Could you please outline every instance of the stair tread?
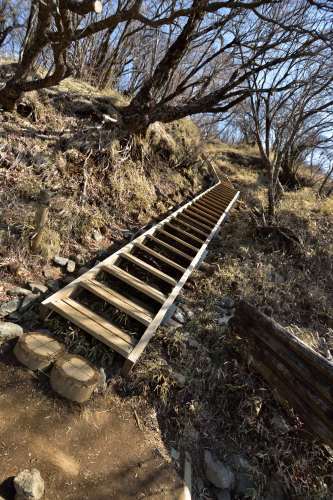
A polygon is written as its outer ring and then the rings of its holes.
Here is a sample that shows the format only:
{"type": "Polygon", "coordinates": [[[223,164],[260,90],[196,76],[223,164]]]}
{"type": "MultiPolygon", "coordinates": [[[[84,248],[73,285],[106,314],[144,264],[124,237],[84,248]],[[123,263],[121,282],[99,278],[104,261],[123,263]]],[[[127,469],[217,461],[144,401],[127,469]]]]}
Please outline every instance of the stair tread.
{"type": "Polygon", "coordinates": [[[157,258],[178,270],[183,273],[187,270],[185,268],[177,263],[168,258],[154,250],[139,242],[138,242],[134,244],[136,245],[135,246],[157,258]]]}
{"type": "Polygon", "coordinates": [[[169,244],[152,235],[149,235],[149,238],[173,252],[191,261],[192,261],[194,257],[187,254],[181,251],[169,244]]]}
{"type": "Polygon", "coordinates": [[[183,240],[182,239],[175,236],[164,229],[159,228],[156,232],[161,233],[166,236],[190,249],[195,252],[198,252],[199,248],[192,245],[183,240]]]}
{"type": "Polygon", "coordinates": [[[151,312],[132,300],[124,296],[101,283],[95,280],[91,279],[92,280],[86,280],[81,282],[81,286],[86,289],[100,297],[102,299],[119,309],[140,322],[141,323],[147,326],[152,320],[154,316],[151,312]]]}
{"type": "Polygon", "coordinates": [[[66,298],[49,304],[49,307],[59,314],[89,333],[100,341],[109,346],[124,356],[128,355],[136,344],[133,338],[113,324],[94,312],[70,298],[66,298]]]}
{"type": "Polygon", "coordinates": [[[132,262],[163,280],[170,284],[174,286],[177,284],[177,281],[163,272],[151,265],[133,255],[129,253],[123,253],[122,257],[132,262]]]}
{"type": "Polygon", "coordinates": [[[137,289],[141,291],[155,300],[160,303],[163,304],[167,297],[160,291],[136,277],[120,268],[116,266],[111,264],[106,264],[108,265],[103,265],[103,269],[109,273],[113,275],[137,289]]]}
{"type": "Polygon", "coordinates": [[[200,246],[202,245],[204,240],[201,239],[195,236],[180,228],[176,225],[172,223],[177,221],[176,219],[172,219],[174,220],[170,222],[166,224],[166,225],[171,227],[183,234],[190,238],[191,238],[195,241],[197,241],[200,245],[200,246]]]}

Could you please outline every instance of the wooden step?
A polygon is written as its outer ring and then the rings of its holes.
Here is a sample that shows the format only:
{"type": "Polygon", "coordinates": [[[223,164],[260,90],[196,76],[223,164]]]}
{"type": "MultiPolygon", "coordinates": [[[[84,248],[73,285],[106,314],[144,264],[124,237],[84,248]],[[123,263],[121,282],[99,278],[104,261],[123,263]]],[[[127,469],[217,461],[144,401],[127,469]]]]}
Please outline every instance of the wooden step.
{"type": "Polygon", "coordinates": [[[200,247],[196,247],[177,237],[170,233],[164,229],[159,229],[155,232],[160,233],[166,236],[190,249],[196,253],[198,252],[199,248],[200,247]]]}
{"type": "Polygon", "coordinates": [[[208,235],[208,234],[201,230],[180,219],[179,216],[171,220],[174,221],[178,224],[182,225],[182,226],[194,231],[198,234],[199,234],[203,237],[203,241],[205,241],[208,235]]]}
{"type": "Polygon", "coordinates": [[[219,212],[220,214],[221,215],[224,211],[226,206],[228,206],[224,203],[223,205],[217,205],[217,204],[212,202],[208,200],[204,200],[203,203],[205,203],[205,206],[210,207],[208,208],[219,212]]]}
{"type": "Polygon", "coordinates": [[[96,338],[122,355],[127,357],[132,350],[136,343],[132,337],[105,319],[79,303],[69,298],[64,299],[47,304],[50,308],[96,338]]]}
{"type": "Polygon", "coordinates": [[[192,206],[196,206],[205,211],[211,215],[215,217],[219,218],[221,214],[221,211],[217,209],[218,210],[213,210],[207,206],[204,202],[198,201],[192,206]]]}
{"type": "Polygon", "coordinates": [[[190,214],[188,215],[190,216],[197,219],[203,223],[207,224],[206,225],[209,229],[211,231],[214,226],[214,223],[209,220],[202,215],[198,214],[195,210],[192,209],[192,207],[190,207],[186,210],[186,214],[190,214]],[[210,228],[208,225],[208,224],[211,224],[210,228]]]}
{"type": "Polygon", "coordinates": [[[163,304],[166,299],[166,297],[163,293],[136,277],[120,268],[112,264],[102,265],[103,270],[111,274],[119,279],[123,281],[147,295],[155,300],[160,303],[163,304]]]}
{"type": "Polygon", "coordinates": [[[220,204],[216,203],[217,202],[213,202],[210,200],[205,200],[205,204],[209,207],[215,210],[217,210],[221,213],[223,213],[228,204],[228,202],[224,202],[220,204]]]}
{"type": "Polygon", "coordinates": [[[213,223],[217,223],[215,222],[219,219],[218,218],[216,215],[214,216],[211,215],[205,211],[206,210],[194,204],[191,207],[191,209],[206,218],[213,223]]]}
{"type": "Polygon", "coordinates": [[[165,226],[173,228],[174,230],[179,232],[199,243],[200,245],[201,246],[204,240],[201,239],[195,236],[180,228],[176,225],[173,222],[175,222],[177,220],[175,218],[172,222],[168,222],[165,226]]]}
{"type": "Polygon", "coordinates": [[[211,228],[201,222],[198,221],[183,212],[180,213],[177,218],[180,218],[193,224],[193,223],[197,224],[200,228],[207,230],[207,236],[210,234],[211,230],[211,228]]]}
{"type": "Polygon", "coordinates": [[[132,262],[138,266],[156,276],[162,280],[174,286],[177,284],[177,281],[163,272],[142,260],[133,255],[129,253],[123,253],[121,258],[125,258],[127,260],[132,262]]]}
{"type": "Polygon", "coordinates": [[[135,319],[141,323],[147,326],[152,320],[154,316],[151,312],[143,307],[137,303],[115,291],[107,287],[102,283],[98,281],[92,279],[90,280],[83,280],[80,284],[84,289],[88,290],[102,299],[135,319]]]}
{"type": "Polygon", "coordinates": [[[192,261],[194,257],[187,254],[181,251],[169,244],[152,235],[148,235],[148,238],[175,253],[181,256],[190,261],[192,261]]]}
{"type": "Polygon", "coordinates": [[[154,250],[139,242],[137,242],[136,244],[135,242],[135,247],[141,248],[140,249],[145,252],[148,253],[156,258],[174,268],[182,273],[186,272],[186,268],[183,267],[177,263],[168,258],[154,250]]]}
{"type": "Polygon", "coordinates": [[[228,203],[233,199],[228,196],[222,196],[222,195],[217,197],[217,196],[210,195],[208,194],[206,198],[207,199],[212,201],[212,202],[220,204],[220,205],[226,202],[228,203]]]}

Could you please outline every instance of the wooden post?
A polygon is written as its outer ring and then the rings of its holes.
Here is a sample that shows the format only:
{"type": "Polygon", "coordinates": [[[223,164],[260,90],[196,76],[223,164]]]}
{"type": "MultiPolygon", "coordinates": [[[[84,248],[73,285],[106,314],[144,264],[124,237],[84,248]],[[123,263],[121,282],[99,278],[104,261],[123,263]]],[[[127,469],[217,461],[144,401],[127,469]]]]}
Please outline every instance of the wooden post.
{"type": "Polygon", "coordinates": [[[31,244],[31,248],[33,252],[37,252],[45,228],[47,224],[48,218],[51,195],[47,190],[42,190],[39,195],[37,207],[35,217],[35,233],[32,239],[31,244]]]}

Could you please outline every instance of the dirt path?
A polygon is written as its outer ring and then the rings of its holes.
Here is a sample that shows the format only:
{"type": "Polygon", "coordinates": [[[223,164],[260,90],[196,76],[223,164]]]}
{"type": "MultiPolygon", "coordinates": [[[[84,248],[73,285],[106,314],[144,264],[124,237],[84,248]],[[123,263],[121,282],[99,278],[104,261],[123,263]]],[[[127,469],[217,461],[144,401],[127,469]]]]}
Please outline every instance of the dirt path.
{"type": "Polygon", "coordinates": [[[55,396],[50,390],[46,381],[42,381],[16,363],[11,354],[0,354],[0,493],[7,500],[14,498],[10,478],[20,470],[34,467],[40,470],[46,484],[46,498],[54,500],[84,500],[139,499],[143,498],[156,499],[175,499],[180,490],[181,481],[169,458],[161,439],[155,415],[153,409],[142,401],[138,408],[140,431],[133,409],[133,402],[123,400],[115,394],[97,395],[88,406],[71,405],[55,396]]]}

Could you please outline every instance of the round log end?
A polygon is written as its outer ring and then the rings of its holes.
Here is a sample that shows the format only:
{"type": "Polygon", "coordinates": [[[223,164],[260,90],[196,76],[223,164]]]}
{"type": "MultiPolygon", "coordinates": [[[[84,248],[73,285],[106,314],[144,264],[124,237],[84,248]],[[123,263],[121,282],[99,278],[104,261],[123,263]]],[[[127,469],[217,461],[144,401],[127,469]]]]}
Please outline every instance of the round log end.
{"type": "Polygon", "coordinates": [[[53,390],[67,399],[81,403],[86,401],[90,398],[100,379],[100,374],[90,363],[81,356],[68,354],[60,358],[52,368],[50,382],[53,390]]]}
{"type": "Polygon", "coordinates": [[[17,359],[24,365],[32,370],[40,370],[48,368],[57,358],[63,354],[65,349],[64,346],[51,336],[38,332],[30,332],[22,336],[17,343],[14,349],[14,353],[17,359]]]}

